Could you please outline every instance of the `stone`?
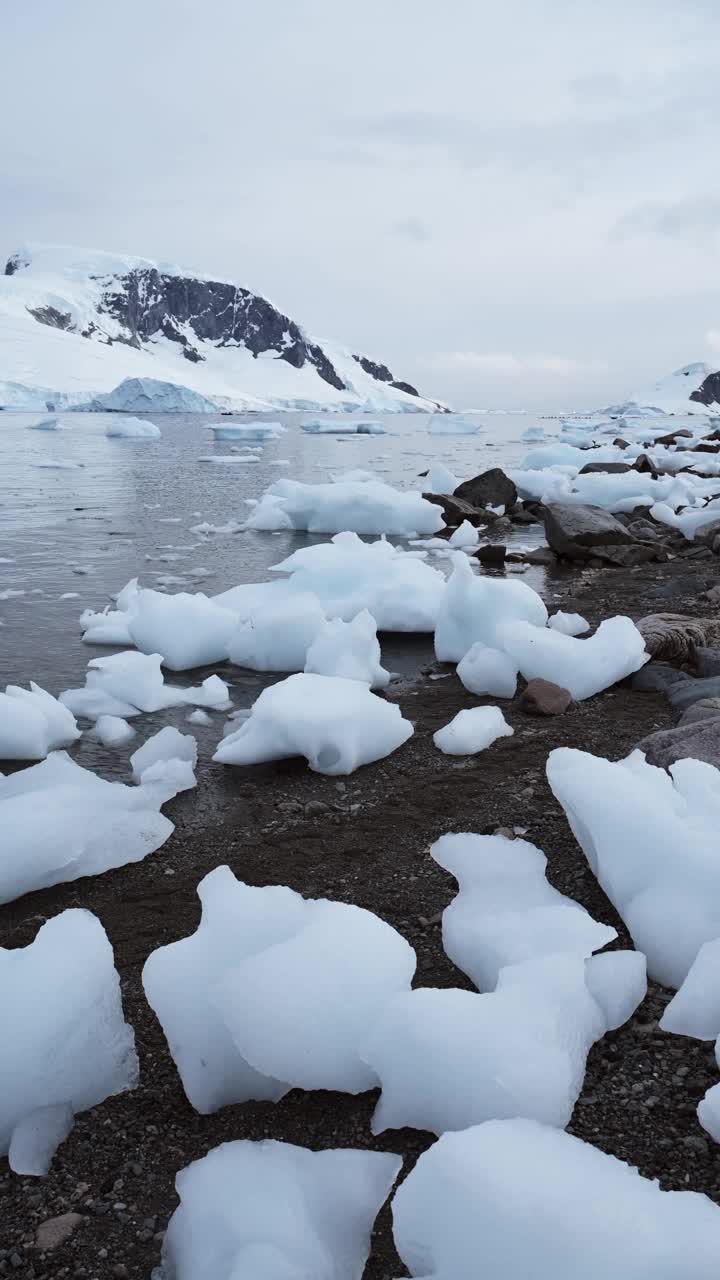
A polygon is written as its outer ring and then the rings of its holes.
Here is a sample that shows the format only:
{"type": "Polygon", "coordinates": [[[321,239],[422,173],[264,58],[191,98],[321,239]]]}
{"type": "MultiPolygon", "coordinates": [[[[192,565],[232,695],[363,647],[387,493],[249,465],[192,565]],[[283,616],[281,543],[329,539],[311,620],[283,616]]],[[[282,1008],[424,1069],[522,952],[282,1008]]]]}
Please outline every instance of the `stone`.
{"type": "Polygon", "coordinates": [[[645,641],[646,648],[653,658],[670,659],[682,662],[690,661],[696,648],[720,644],[720,619],[705,618],[669,613],[650,614],[639,620],[636,624],[645,641]]]}
{"type": "Polygon", "coordinates": [[[633,690],[647,692],[666,692],[672,685],[692,679],[688,674],[666,663],[652,662],[643,667],[633,675],[630,682],[633,690]]]}
{"type": "Polygon", "coordinates": [[[507,553],[507,560],[511,562],[543,566],[554,566],[557,562],[557,558],[554,552],[548,546],[543,545],[523,551],[512,550],[507,553]]]}
{"type": "Polygon", "coordinates": [[[493,468],[459,485],[452,496],[460,498],[479,508],[504,506],[507,511],[517,503],[517,489],[513,481],[499,468],[493,468]]]}
{"type": "Polygon", "coordinates": [[[603,565],[626,568],[633,567],[656,560],[667,559],[667,554],[663,547],[636,543],[632,545],[600,547],[593,548],[592,556],[603,565]]]}
{"type": "Polygon", "coordinates": [[[703,678],[720,675],[720,648],[714,647],[702,647],[696,647],[694,654],[694,659],[695,667],[698,677],[703,678]]]}
{"type": "Polygon", "coordinates": [[[679,722],[679,727],[720,716],[720,697],[703,697],[689,706],[683,713],[679,722]]]}
{"type": "Polygon", "coordinates": [[[75,1212],[69,1212],[45,1221],[39,1225],[36,1231],[35,1242],[36,1248],[44,1252],[48,1252],[57,1248],[70,1238],[78,1227],[84,1222],[84,1216],[75,1212]]]}
{"type": "Polygon", "coordinates": [[[548,545],[559,555],[569,559],[587,560],[600,548],[610,546],[633,545],[636,541],[631,533],[611,514],[602,508],[590,505],[551,503],[543,508],[543,518],[548,545]]]}
{"type": "Polygon", "coordinates": [[[537,513],[534,509],[530,509],[527,505],[518,506],[512,511],[511,518],[512,522],[516,524],[524,524],[526,525],[538,523],[539,518],[537,513]]]}
{"type": "Polygon", "coordinates": [[[629,442],[621,437],[617,437],[612,441],[613,446],[624,450],[629,447],[629,442]]]}
{"type": "Polygon", "coordinates": [[[720,585],[714,585],[701,594],[701,599],[707,601],[713,605],[720,606],[720,585]]]}
{"type": "Polygon", "coordinates": [[[707,546],[712,547],[716,539],[720,534],[720,518],[700,527],[695,534],[695,542],[707,546]]]}
{"type": "Polygon", "coordinates": [[[675,444],[678,438],[692,438],[692,432],[687,429],[680,429],[654,438],[654,444],[670,445],[675,444]]]}
{"type": "Polygon", "coordinates": [[[673,685],[667,690],[667,697],[673,707],[678,711],[682,712],[702,699],[720,696],[720,676],[715,676],[702,679],[689,678],[687,681],[673,685]]]}
{"type": "Polygon", "coordinates": [[[493,567],[502,567],[505,561],[507,549],[505,545],[492,543],[480,547],[474,554],[481,563],[493,567]]]}
{"type": "Polygon", "coordinates": [[[569,709],[573,702],[571,693],[563,687],[540,678],[536,678],[529,681],[526,687],[520,695],[517,705],[520,711],[530,715],[551,716],[563,714],[569,709]]]}
{"type": "Polygon", "coordinates": [[[651,474],[654,478],[658,478],[660,472],[654,460],[647,454],[643,453],[636,458],[632,466],[632,469],[642,474],[647,473],[651,474]]]}
{"type": "Polygon", "coordinates": [[[446,524],[451,527],[459,526],[465,519],[475,526],[488,525],[494,524],[498,518],[496,514],[482,510],[465,500],[452,495],[424,493],[423,497],[428,501],[440,506],[443,510],[443,514],[446,524]]]}
{"type": "Polygon", "coordinates": [[[637,539],[644,542],[654,542],[662,540],[667,532],[667,528],[663,531],[652,520],[642,517],[640,517],[629,522],[625,526],[630,533],[637,539]]]}
{"type": "Polygon", "coordinates": [[[648,763],[666,769],[677,761],[688,757],[711,764],[716,767],[720,766],[720,715],[701,721],[655,732],[639,742],[637,748],[645,753],[648,763]]]}
{"type": "Polygon", "coordinates": [[[619,474],[624,474],[634,469],[631,464],[620,462],[596,462],[589,463],[582,467],[579,474],[592,474],[596,473],[619,474]]]}

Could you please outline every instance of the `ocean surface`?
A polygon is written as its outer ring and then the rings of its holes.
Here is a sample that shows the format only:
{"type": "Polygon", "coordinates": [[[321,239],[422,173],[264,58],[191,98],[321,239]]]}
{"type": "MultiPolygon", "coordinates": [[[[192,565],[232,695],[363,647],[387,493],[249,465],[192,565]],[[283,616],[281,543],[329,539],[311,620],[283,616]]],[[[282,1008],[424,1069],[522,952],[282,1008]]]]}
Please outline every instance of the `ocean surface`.
{"type": "MultiPolygon", "coordinates": [[[[102,609],[129,579],[138,576],[142,585],[173,592],[202,590],[211,596],[239,583],[268,580],[270,568],[299,546],[328,539],[326,535],[249,532],[204,537],[189,531],[203,520],[216,525],[247,517],[246,499],[258,498],[269,485],[283,476],[314,483],[359,467],[402,489],[420,486],[419,474],[434,460],[441,461],[463,480],[495,465],[517,465],[534,444],[522,440],[523,431],[541,420],[530,415],[483,415],[472,418],[481,428],[477,435],[433,435],[425,415],[389,415],[382,420],[388,434],[352,436],[308,434],[299,427],[308,414],[267,414],[287,428],[283,436],[265,443],[258,462],[211,463],[199,459],[230,454],[233,441],[215,442],[207,421],[222,421],[200,415],[147,415],[162,431],[161,439],[141,440],[107,437],[106,430],[120,415],[76,413],[60,415],[70,429],[54,432],[29,430],[43,415],[0,412],[0,686],[33,680],[52,693],[83,685],[88,660],[115,650],[83,645],[77,619],[84,608],[102,609]]],[[[390,669],[408,675],[432,658],[432,637],[384,637],[383,661],[390,669]]],[[[108,751],[84,735],[76,758],[105,772],[126,771],[127,751],[108,751]]],[[[221,668],[220,673],[232,682],[235,706],[249,706],[269,678],[221,668]]],[[[182,724],[186,710],[136,719],[137,745],[162,722],[182,724]]],[[[532,586],[543,588],[543,571],[535,569],[524,575],[532,586]]],[[[213,742],[220,736],[217,718],[211,730],[191,730],[213,742]]],[[[525,543],[541,541],[540,531],[532,527],[519,538],[525,543]]],[[[235,415],[222,423],[258,422],[258,415],[235,415]]],[[[197,677],[167,675],[168,683],[197,683],[197,677]]],[[[558,434],[559,420],[543,421],[548,437],[558,434]]],[[[348,418],[328,414],[328,420],[341,426],[348,418]]]]}

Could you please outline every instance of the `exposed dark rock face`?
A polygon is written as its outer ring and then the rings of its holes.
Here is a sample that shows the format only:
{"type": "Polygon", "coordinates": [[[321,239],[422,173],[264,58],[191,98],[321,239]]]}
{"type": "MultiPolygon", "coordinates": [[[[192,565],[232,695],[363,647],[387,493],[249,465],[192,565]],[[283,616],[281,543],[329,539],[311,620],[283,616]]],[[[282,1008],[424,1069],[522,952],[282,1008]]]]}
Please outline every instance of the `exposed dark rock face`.
{"type": "Polygon", "coordinates": [[[714,404],[720,404],[720,370],[709,375],[705,379],[699,388],[691,393],[689,399],[707,406],[714,404]]]}
{"type": "Polygon", "coordinates": [[[61,312],[52,306],[47,306],[30,309],[30,314],[41,323],[63,330],[68,330],[72,328],[72,318],[70,314],[61,312]]]}
{"type": "Polygon", "coordinates": [[[419,392],[413,385],[403,381],[395,380],[388,367],[378,362],[373,361],[366,357],[353,353],[353,358],[362,368],[365,372],[378,381],[390,384],[393,388],[414,396],[419,396],[419,392]]]}

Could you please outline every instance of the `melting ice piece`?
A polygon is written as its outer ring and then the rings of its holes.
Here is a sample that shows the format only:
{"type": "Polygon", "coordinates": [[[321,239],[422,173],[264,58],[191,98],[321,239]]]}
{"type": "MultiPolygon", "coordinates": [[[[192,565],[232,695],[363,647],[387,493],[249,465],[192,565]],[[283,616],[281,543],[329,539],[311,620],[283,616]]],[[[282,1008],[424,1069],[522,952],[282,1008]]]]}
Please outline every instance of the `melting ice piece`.
{"type": "Polygon", "coordinates": [[[433,859],[456,878],[460,891],[443,913],[442,929],[443,945],[447,955],[483,991],[494,990],[502,967],[554,953],[568,952],[586,958],[618,937],[614,928],[596,922],[582,906],[550,885],[545,876],[547,860],[543,852],[527,841],[500,836],[460,833],[444,835],[430,847],[433,859]]]}
{"type": "Polygon", "coordinates": [[[329,484],[308,484],[281,478],[268,488],[250,514],[246,528],[260,530],[296,529],[314,533],[336,533],[350,531],[360,534],[386,534],[406,537],[433,534],[445,525],[440,507],[424,498],[416,491],[400,491],[379,480],[362,481],[344,480],[329,484]]]}
{"type": "Polygon", "coordinates": [[[112,949],[100,922],[89,911],[70,909],[44,923],[31,944],[23,948],[0,950],[0,1020],[3,1030],[0,1058],[0,1154],[9,1153],[10,1167],[20,1174],[45,1174],[57,1146],[71,1130],[74,1114],[95,1106],[109,1096],[135,1087],[138,1071],[133,1032],[124,1021],[119,984],[112,949]]]}
{"type": "Polygon", "coordinates": [[[198,886],[203,916],[196,934],[154,951],[144,966],[143,982],[147,998],[160,1019],[190,1103],[205,1114],[229,1103],[257,1099],[277,1100],[292,1087],[340,1089],[357,1092],[374,1086],[377,1078],[361,1059],[357,1048],[390,998],[401,990],[408,990],[416,966],[413,949],[394,929],[369,912],[347,904],[305,899],[285,886],[252,887],[236,880],[228,867],[212,871],[198,886]]]}
{"type": "Polygon", "coordinates": [[[304,668],[308,649],[325,623],[325,614],[316,595],[304,592],[293,592],[260,608],[246,621],[241,621],[231,635],[227,648],[228,658],[238,666],[264,671],[299,672],[304,668]]]}
{"type": "Polygon", "coordinates": [[[81,735],[72,712],[61,702],[31,681],[29,691],[18,686],[8,685],[4,693],[0,693],[0,759],[43,760],[51,751],[73,744],[81,735]]]}
{"type": "Polygon", "coordinates": [[[158,426],[148,421],[131,416],[125,416],[121,419],[115,418],[111,424],[107,426],[105,434],[109,437],[118,438],[129,438],[142,439],[159,438],[162,433],[158,426]]]}
{"type": "Polygon", "coordinates": [[[433,740],[436,747],[446,754],[453,755],[475,754],[489,747],[499,738],[513,735],[514,731],[506,721],[501,710],[497,707],[487,706],[464,709],[458,712],[451,722],[444,726],[433,735],[433,740]]]}
{"type": "Polygon", "coordinates": [[[220,1145],[179,1173],[175,1182],[181,1203],[172,1216],[163,1245],[162,1274],[178,1280],[361,1280],[370,1247],[372,1225],[400,1170],[403,1158],[388,1153],[333,1149],[317,1152],[282,1142],[269,1140],[261,1142],[235,1141],[220,1145]]]}
{"type": "Polygon", "coordinates": [[[305,665],[305,672],[357,680],[374,689],[386,687],[390,680],[390,673],[382,667],[380,645],[378,641],[375,621],[368,610],[362,610],[349,623],[337,618],[324,622],[308,650],[305,665]]]}
{"type": "Polygon", "coordinates": [[[497,642],[515,663],[526,679],[542,678],[568,689],[576,701],[593,696],[635,672],[649,660],[643,637],[629,617],[617,616],[602,622],[595,633],[587,639],[579,639],[550,628],[519,621],[503,625],[498,629],[497,642]]]}
{"type": "Polygon", "coordinates": [[[510,698],[515,695],[517,684],[517,668],[514,662],[501,650],[489,647],[479,641],[472,645],[458,664],[456,673],[464,686],[471,692],[479,696],[485,695],[510,698]]]}
{"type": "Polygon", "coordinates": [[[0,861],[0,902],[9,902],[27,892],[101,872],[142,859],[165,843],[174,825],[160,813],[160,807],[175,791],[158,785],[134,787],[108,782],[73,762],[65,752],[54,752],[43,762],[0,779],[0,830],[2,834],[2,857],[0,861]]]}
{"type": "Polygon", "coordinates": [[[183,784],[177,786],[177,791],[192,788],[197,784],[193,771],[197,762],[197,740],[190,734],[183,734],[174,726],[166,726],[145,741],[141,747],[129,758],[134,780],[139,783],[157,781],[166,774],[166,770],[158,767],[171,765],[176,782],[183,784]]]}
{"type": "Polygon", "coordinates": [[[531,1277],[559,1280],[605,1280],[614,1274],[626,1280],[714,1280],[720,1248],[720,1210],[706,1196],[686,1191],[662,1191],[656,1181],[643,1178],[636,1169],[570,1135],[525,1119],[504,1119],[445,1135],[423,1154],[393,1199],[393,1232],[397,1249],[411,1275],[426,1280],[463,1280],[473,1274],[487,1280],[526,1280],[531,1277]]]}
{"type": "Polygon", "coordinates": [[[236,616],[201,593],[190,594],[183,592],[170,596],[147,589],[139,592],[134,612],[127,625],[133,641],[142,652],[148,654],[160,653],[164,665],[172,670],[179,671],[222,661],[227,657],[228,642],[237,622],[236,616]]]}
{"type": "Polygon", "coordinates": [[[553,630],[565,635],[575,637],[590,631],[590,625],[582,616],[576,613],[569,613],[558,611],[549,617],[547,626],[553,630]]]}
{"type": "Polygon", "coordinates": [[[363,1057],[378,1076],[382,1091],[372,1122],[373,1133],[407,1126],[438,1133],[462,1129],[487,1120],[522,1115],[563,1128],[569,1121],[583,1084],[587,1054],[594,1043],[626,1020],[646,995],[645,958],[639,952],[615,952],[585,959],[568,953],[543,956],[501,969],[496,990],[486,995],[455,989],[419,988],[392,998],[362,1048],[363,1057]]]}
{"type": "Polygon", "coordinates": [[[720,937],[705,943],[700,947],[684,981],[674,997],[666,1007],[659,1024],[662,1030],[703,1040],[715,1039],[720,1036],[720,937]]]}
{"type": "Polygon", "coordinates": [[[349,774],[360,766],[385,757],[402,745],[413,734],[413,726],[403,718],[399,707],[380,698],[357,681],[337,677],[300,673],[291,676],[264,690],[253,705],[250,716],[235,733],[223,739],[213,757],[214,761],[225,764],[246,765],[300,755],[306,757],[311,768],[318,772],[334,775],[349,774]]]}
{"type": "Polygon", "coordinates": [[[578,750],[563,748],[551,752],[547,764],[547,778],[597,879],[624,920],[636,946],[647,955],[649,975],[667,987],[681,987],[702,945],[720,937],[720,866],[717,855],[717,831],[720,824],[720,772],[706,763],[687,758],[672,765],[669,773],[648,764],[639,750],[617,764],[578,750]]]}
{"type": "Polygon", "coordinates": [[[124,745],[135,736],[135,729],[127,723],[126,719],[112,715],[100,715],[97,720],[94,729],[94,735],[104,746],[112,748],[124,745]]]}
{"type": "Polygon", "coordinates": [[[493,647],[506,648],[497,639],[499,627],[504,623],[520,621],[544,628],[547,620],[547,611],[541,597],[525,583],[515,580],[496,580],[474,574],[466,555],[456,554],[453,561],[453,569],[440,610],[435,632],[435,652],[439,661],[459,662],[477,641],[493,647]]]}

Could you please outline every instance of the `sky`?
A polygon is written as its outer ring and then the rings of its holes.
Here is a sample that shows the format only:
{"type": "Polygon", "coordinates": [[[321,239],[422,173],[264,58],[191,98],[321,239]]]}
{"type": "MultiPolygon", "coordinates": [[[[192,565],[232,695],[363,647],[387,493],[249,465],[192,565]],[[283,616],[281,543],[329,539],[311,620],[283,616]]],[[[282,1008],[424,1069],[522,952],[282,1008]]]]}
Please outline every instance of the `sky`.
{"type": "Polygon", "coordinates": [[[395,375],[458,407],[592,408],[620,400],[679,365],[702,359],[720,365],[720,167],[718,163],[720,4],[717,0],[421,0],[122,0],[2,0],[3,62],[0,86],[0,259],[27,240],[72,243],[179,262],[261,292],[318,338],[331,338],[389,364],[395,375]]]}

